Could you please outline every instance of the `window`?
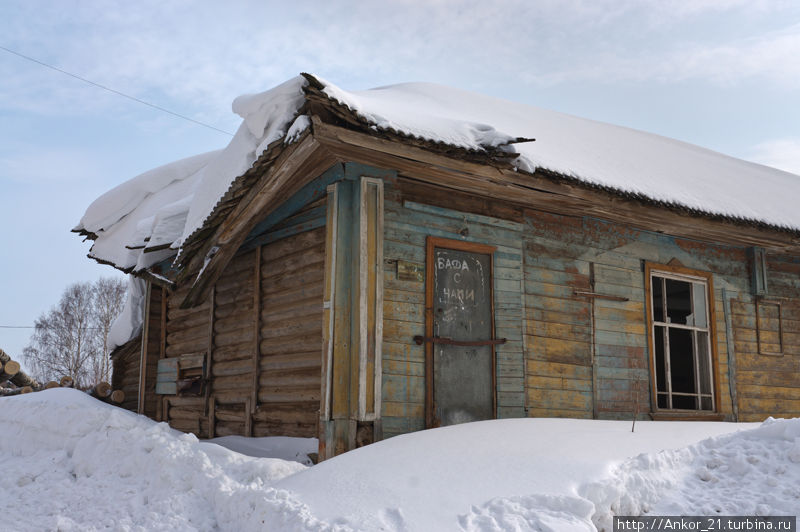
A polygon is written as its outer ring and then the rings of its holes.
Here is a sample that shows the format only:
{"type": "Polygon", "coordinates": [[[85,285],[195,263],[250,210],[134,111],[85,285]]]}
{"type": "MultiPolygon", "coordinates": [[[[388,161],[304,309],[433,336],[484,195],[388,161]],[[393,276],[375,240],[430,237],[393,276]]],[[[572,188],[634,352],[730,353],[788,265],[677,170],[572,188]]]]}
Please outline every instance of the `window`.
{"type": "Polygon", "coordinates": [[[711,274],[667,266],[647,265],[646,271],[648,280],[648,315],[650,326],[650,341],[654,387],[656,395],[655,405],[658,410],[680,410],[712,412],[716,410],[714,388],[714,354],[712,348],[713,324],[711,308],[713,304],[711,274]]]}

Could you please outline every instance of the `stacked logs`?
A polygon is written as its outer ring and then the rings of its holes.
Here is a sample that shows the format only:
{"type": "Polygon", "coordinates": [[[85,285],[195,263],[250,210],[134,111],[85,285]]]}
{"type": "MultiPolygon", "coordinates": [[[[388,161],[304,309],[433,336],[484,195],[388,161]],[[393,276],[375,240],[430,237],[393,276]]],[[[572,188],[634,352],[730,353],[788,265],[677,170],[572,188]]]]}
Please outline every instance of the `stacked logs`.
{"type": "MultiPolygon", "coordinates": [[[[11,359],[11,357],[0,348],[0,396],[11,396],[29,393],[57,387],[65,387],[74,388],[74,379],[69,376],[62,377],[59,382],[52,381],[42,384],[29,376],[22,370],[19,363],[11,359]]],[[[85,392],[102,401],[114,404],[121,404],[126,396],[122,390],[113,390],[109,383],[101,381],[85,392]]]]}

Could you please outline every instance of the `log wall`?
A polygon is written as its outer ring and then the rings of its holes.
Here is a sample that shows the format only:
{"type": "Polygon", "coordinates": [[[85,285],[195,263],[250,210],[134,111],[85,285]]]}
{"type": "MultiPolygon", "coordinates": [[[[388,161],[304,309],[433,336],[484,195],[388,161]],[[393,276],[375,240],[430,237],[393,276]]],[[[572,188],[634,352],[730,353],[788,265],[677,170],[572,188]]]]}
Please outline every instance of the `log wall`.
{"type": "MultiPolygon", "coordinates": [[[[322,345],[322,281],[324,273],[325,239],[324,217],[325,199],[312,204],[281,224],[255,244],[246,246],[232,259],[203,303],[188,309],[178,308],[188,291],[188,286],[177,288],[166,300],[166,317],[161,345],[148,341],[148,355],[169,358],[205,357],[208,380],[200,395],[147,395],[148,401],[161,403],[158,417],[177,429],[205,437],[230,435],[263,436],[274,435],[316,437],[320,395],[320,372],[322,345]],[[315,219],[322,215],[323,223],[315,219]]],[[[157,303],[151,294],[151,309],[157,303]]]]}
{"type": "MultiPolygon", "coordinates": [[[[382,438],[425,427],[425,352],[412,338],[424,334],[426,237],[433,236],[494,245],[494,309],[496,337],[509,340],[496,348],[496,417],[530,416],[629,419],[636,410],[642,418],[651,413],[651,376],[647,326],[644,263],[669,265],[713,273],[713,303],[717,418],[758,421],[769,415],[797,415],[800,409],[800,259],[767,255],[767,294],[753,296],[753,262],[747,247],[710,244],[637,229],[583,216],[563,216],[432,186],[404,177],[384,180],[383,283],[383,332],[380,386],[382,438]],[[398,276],[399,263],[424,273],[419,278],[398,276]]],[[[152,292],[147,342],[147,367],[155,367],[159,357],[205,356],[209,381],[201,396],[148,396],[145,405],[174,427],[204,437],[232,434],[318,436],[319,426],[325,256],[325,199],[308,204],[301,212],[245,244],[220,277],[206,301],[190,310],[177,308],[189,289],[182,286],[164,300],[165,314],[154,311],[162,306],[158,290],[152,292]]]]}
{"type": "Polygon", "coordinates": [[[139,380],[139,364],[141,353],[141,336],[138,336],[116,349],[112,356],[112,388],[115,390],[122,390],[125,394],[125,399],[119,406],[128,410],[137,411],[139,380]]]}

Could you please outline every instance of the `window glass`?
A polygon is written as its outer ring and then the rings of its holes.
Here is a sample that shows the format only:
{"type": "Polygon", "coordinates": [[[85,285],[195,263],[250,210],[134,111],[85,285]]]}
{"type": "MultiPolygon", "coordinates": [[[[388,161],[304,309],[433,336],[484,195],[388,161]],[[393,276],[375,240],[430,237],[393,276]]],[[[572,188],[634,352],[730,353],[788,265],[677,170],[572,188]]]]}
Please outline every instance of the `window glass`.
{"type": "Polygon", "coordinates": [[[697,397],[689,395],[673,395],[672,400],[674,410],[675,409],[697,410],[697,397]]]}
{"type": "Polygon", "coordinates": [[[669,408],[668,399],[668,395],[665,393],[658,393],[658,408],[665,409],[669,408]]]}
{"type": "Polygon", "coordinates": [[[702,283],[692,283],[693,313],[693,323],[688,324],[703,328],[707,327],[706,295],[706,286],[702,283]]]}
{"type": "Polygon", "coordinates": [[[664,339],[664,327],[660,326],[655,326],[654,347],[655,351],[657,390],[666,390],[666,384],[667,380],[666,375],[665,352],[664,339]]]}
{"type": "Polygon", "coordinates": [[[697,355],[700,379],[700,393],[705,394],[711,394],[710,369],[710,361],[708,339],[708,333],[697,331],[696,333],[697,355]]]}
{"type": "Polygon", "coordinates": [[[664,322],[663,301],[663,278],[657,277],[653,277],[652,282],[652,288],[651,292],[652,296],[653,320],[657,322],[664,322]]]}
{"type": "Polygon", "coordinates": [[[688,329],[674,328],[669,328],[668,336],[669,346],[669,353],[671,384],[672,392],[687,393],[697,393],[696,389],[694,352],[693,331],[688,329]]]}
{"type": "Polygon", "coordinates": [[[709,301],[708,285],[692,276],[683,276],[677,273],[665,273],[661,276],[655,269],[650,277],[650,301],[653,321],[652,325],[653,367],[656,390],[656,404],[659,409],[692,410],[714,411],[712,355],[709,340],[709,301]]]}
{"type": "Polygon", "coordinates": [[[672,279],[665,279],[665,295],[667,302],[667,312],[668,322],[679,324],[689,324],[687,318],[692,314],[691,295],[691,283],[672,279]]]}

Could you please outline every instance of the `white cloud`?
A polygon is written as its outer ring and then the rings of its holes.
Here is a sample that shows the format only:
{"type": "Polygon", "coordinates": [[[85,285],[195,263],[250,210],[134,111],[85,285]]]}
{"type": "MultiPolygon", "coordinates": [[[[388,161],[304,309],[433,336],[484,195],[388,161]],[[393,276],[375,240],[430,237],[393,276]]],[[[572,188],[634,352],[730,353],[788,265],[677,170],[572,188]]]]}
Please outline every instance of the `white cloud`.
{"type": "Polygon", "coordinates": [[[800,137],[794,137],[792,138],[774,139],[762,142],[752,148],[748,158],[758,163],[777,168],[800,175],[800,137]]]}
{"type": "MultiPolygon", "coordinates": [[[[799,80],[800,30],[795,26],[764,36],[724,37],[711,25],[692,32],[692,46],[682,46],[673,41],[673,33],[694,20],[724,27],[753,14],[793,9],[791,3],[742,0],[662,1],[604,0],[598,1],[510,0],[500,3],[471,0],[376,2],[210,3],[147,1],[116,4],[113,9],[98,9],[96,5],[76,2],[29,2],[8,10],[0,27],[9,47],[144,100],[167,102],[182,114],[200,113],[215,122],[228,120],[230,101],[241,92],[263,90],[305,69],[345,78],[331,80],[349,84],[378,79],[390,82],[414,79],[469,81],[478,88],[489,80],[527,80],[529,84],[549,85],[582,80],[659,80],[712,79],[721,84],[756,76],[793,86],[799,80]]],[[[12,56],[0,57],[1,100],[42,112],[108,109],[116,97],[12,56]]]]}

